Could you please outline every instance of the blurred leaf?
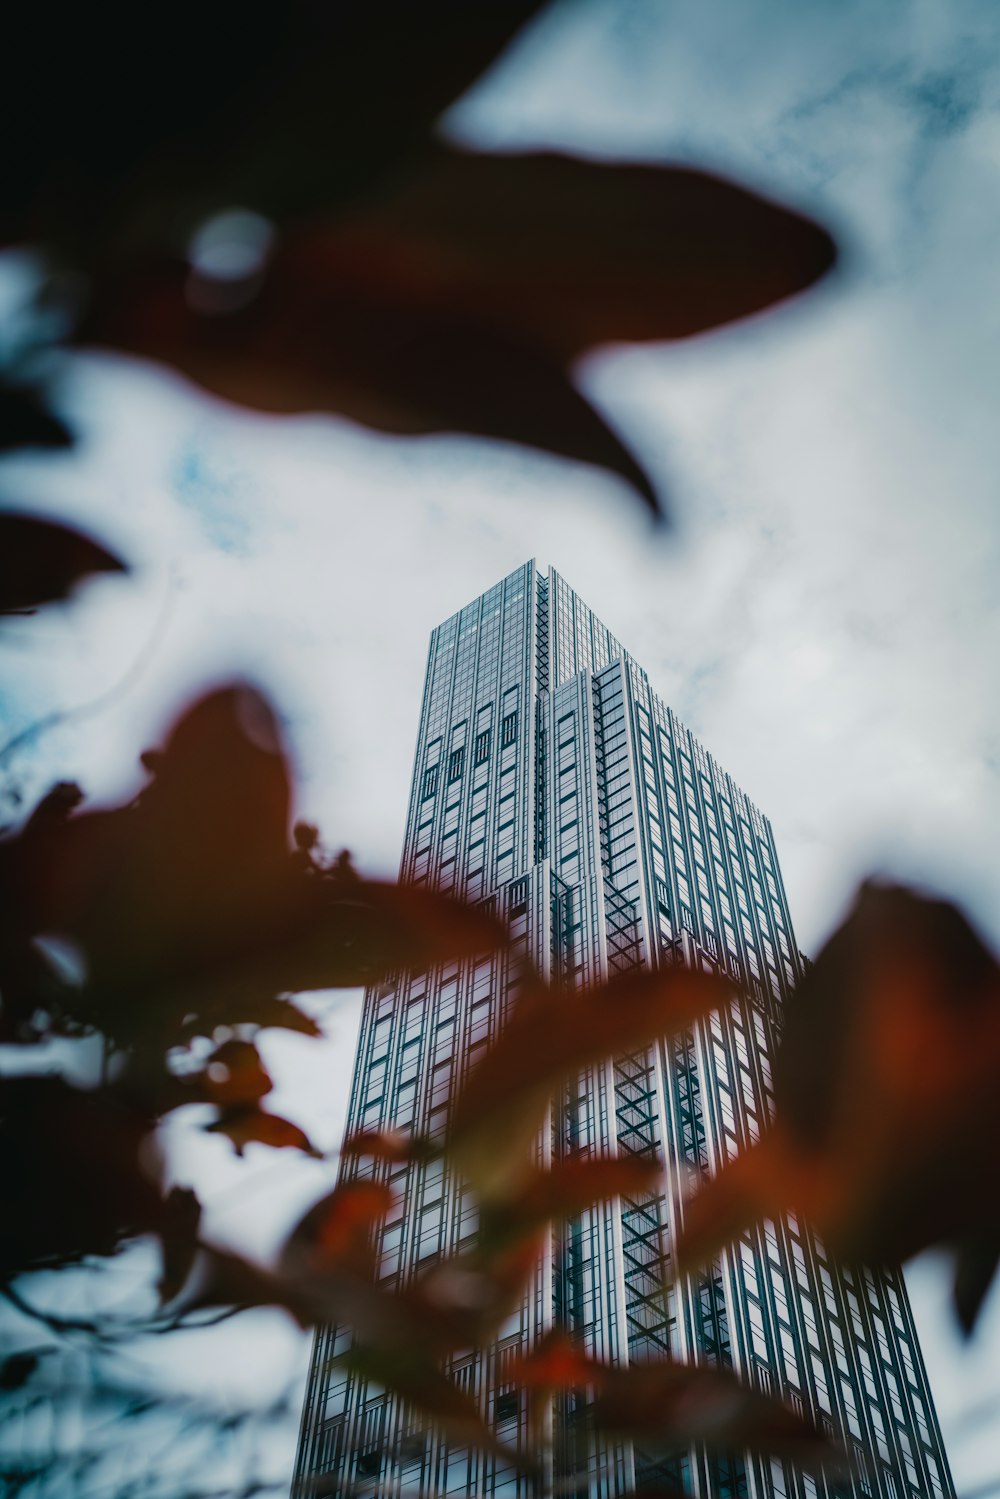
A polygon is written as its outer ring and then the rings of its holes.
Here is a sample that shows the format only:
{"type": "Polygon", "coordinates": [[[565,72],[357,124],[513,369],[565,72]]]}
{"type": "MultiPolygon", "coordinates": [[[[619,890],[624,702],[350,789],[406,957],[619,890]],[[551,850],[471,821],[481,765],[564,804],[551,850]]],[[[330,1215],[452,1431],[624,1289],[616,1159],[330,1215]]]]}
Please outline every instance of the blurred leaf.
{"type": "Polygon", "coordinates": [[[162,1273],[158,1289],[162,1302],[166,1303],[174,1299],[188,1279],[198,1247],[198,1233],[202,1214],[201,1203],[193,1190],[175,1186],[167,1196],[159,1231],[163,1261],[162,1273]]]}
{"type": "Polygon", "coordinates": [[[616,1157],[575,1157],[555,1162],[549,1170],[538,1170],[527,1173],[509,1197],[491,1201],[482,1214],[481,1236],[485,1248],[530,1234],[552,1219],[564,1219],[576,1216],[594,1203],[622,1194],[634,1197],[650,1192],[662,1178],[663,1167],[655,1160],[620,1155],[616,1157]]]}
{"type": "Polygon", "coordinates": [[[239,1309],[262,1306],[276,1306],[288,1311],[303,1329],[314,1325],[316,1309],[290,1283],[235,1254],[202,1245],[199,1250],[190,1279],[172,1310],[177,1319],[188,1317],[194,1312],[220,1308],[239,1309]]]}
{"type": "Polygon", "coordinates": [[[205,1126],[206,1131],[223,1134],[232,1142],[237,1154],[242,1156],[247,1143],[259,1143],[275,1148],[295,1148],[322,1160],[322,1152],[318,1151],[301,1128],[285,1118],[254,1107],[228,1109],[217,1120],[205,1126]]]}
{"type": "Polygon", "coordinates": [[[0,874],[8,891],[2,961],[17,981],[4,994],[4,1011],[18,1021],[28,1020],[39,998],[31,992],[31,942],[39,933],[68,939],[80,953],[82,981],[57,998],[45,993],[45,1007],[67,1025],[99,1027],[119,1045],[164,1048],[194,1034],[210,1035],[218,1025],[279,1024],[316,1035],[315,1023],[277,996],[284,991],[362,985],[405,963],[420,966],[496,947],[504,941],[504,928],[482,912],[431,892],[361,881],[342,861],[329,871],[302,870],[288,845],[289,776],[273,713],[263,697],[241,684],[214,692],[192,706],[172,729],[164,751],[143,757],[154,778],[133,804],[112,811],[32,816],[19,837],[0,845],[0,874]]]}
{"type": "Polygon", "coordinates": [[[620,975],[605,985],[577,990],[552,990],[538,981],[526,984],[503,1031],[466,1080],[454,1103],[448,1151],[456,1167],[486,1200],[511,1196],[530,1171],[528,1153],[543,1123],[548,1102],[555,1090],[585,1067],[615,1055],[631,1052],[666,1034],[681,1030],[725,1001],[732,992],[732,983],[719,977],[678,967],[620,975]]]}
{"type": "Polygon", "coordinates": [[[89,1254],[110,1255],[129,1236],[164,1229],[172,1215],[153,1177],[145,1167],[152,1123],[104,1090],[85,1092],[70,1087],[55,1077],[0,1077],[0,1199],[4,1206],[4,1222],[0,1242],[0,1275],[14,1275],[26,1270],[69,1263],[89,1254]]]}
{"type": "Polygon", "coordinates": [[[204,1071],[192,1081],[202,1098],[225,1109],[255,1104],[273,1090],[273,1082],[262,1062],[259,1051],[252,1042],[232,1039],[225,1042],[214,1051],[207,1060],[204,1071]]]}
{"type": "Polygon", "coordinates": [[[501,1441],[483,1420],[476,1402],[462,1391],[417,1344],[393,1350],[391,1354],[356,1343],[342,1359],[360,1378],[372,1381],[395,1393],[433,1423],[450,1445],[473,1448],[491,1454],[503,1464],[511,1464],[520,1471],[533,1471],[532,1461],[501,1441]]]}
{"type": "Polygon", "coordinates": [[[553,1329],[541,1337],[529,1353],[520,1355],[511,1365],[510,1376],[512,1381],[528,1389],[546,1391],[576,1388],[601,1382],[604,1366],[595,1364],[576,1340],[560,1329],[553,1329]]]}
{"type": "Polygon", "coordinates": [[[386,258],[391,253],[419,298],[517,329],[561,359],[574,359],[603,344],[686,338],[762,310],[815,284],[834,264],[836,249],[828,233],[805,217],[722,178],[684,166],[590,161],[555,153],[487,155],[442,146],[360,219],[360,230],[386,258]]]}
{"type": "Polygon", "coordinates": [[[0,377],[0,453],[25,447],[64,448],[72,445],[73,437],[66,425],[49,409],[41,392],[30,386],[14,384],[0,377]]]}
{"type": "Polygon", "coordinates": [[[831,1469],[844,1471],[849,1467],[844,1449],[794,1410],[744,1385],[729,1371],[664,1362],[609,1368],[596,1382],[598,1393],[591,1408],[593,1424],[599,1430],[637,1443],[645,1452],[674,1452],[699,1443],[720,1450],[742,1449],[765,1458],[788,1459],[806,1471],[830,1473],[831,1469]]]}
{"type": "Polygon", "coordinates": [[[530,1390],[546,1391],[587,1387],[595,1393],[588,1409],[594,1428],[635,1442],[648,1452],[670,1452],[701,1444],[717,1449],[746,1449],[765,1457],[788,1458],[809,1470],[845,1466],[845,1452],[816,1427],[785,1405],[750,1388],[729,1371],[662,1360],[619,1366],[593,1361],[570,1335],[556,1328],[540,1340],[533,1350],[516,1361],[511,1372],[512,1380],[530,1390]]]}
{"type": "Polygon", "coordinates": [[[254,270],[242,284],[192,269],[181,259],[151,259],[125,277],[117,268],[106,278],[82,336],[171,362],[214,394],[266,411],[332,410],[395,434],[458,432],[510,440],[606,468],[629,482],[655,514],[658,504],[651,482],[606,423],[571,384],[565,365],[603,343],[685,337],[761,310],[811,285],[831,266],[835,251],[829,236],[809,220],[723,180],[682,167],[594,163],[552,153],[492,157],[438,146],[411,175],[345,218],[312,225],[278,245],[265,272],[254,270]]]}
{"type": "Polygon", "coordinates": [[[267,412],[334,411],[384,432],[410,436],[448,431],[523,443],[560,456],[604,467],[628,481],[654,511],[657,503],[651,482],[597,410],[575,389],[560,359],[539,348],[529,332],[491,322],[486,295],[480,310],[455,309],[445,287],[435,284],[429,297],[405,261],[405,248],[334,228],[289,238],[276,252],[259,293],[233,310],[212,297],[229,297],[229,290],[193,282],[185,262],[166,262],[125,275],[116,273],[96,300],[81,336],[85,341],[112,346],[169,362],[215,395],[267,412]]]}
{"type": "Polygon", "coordinates": [[[350,1320],[355,1298],[380,1295],[372,1283],[375,1262],[370,1243],[371,1226],[383,1215],[393,1200],[389,1189],[372,1183],[341,1183],[310,1209],[289,1237],[274,1273],[226,1252],[204,1247],[174,1314],[181,1316],[213,1307],[272,1305],[283,1307],[303,1326],[350,1320]]]}
{"type": "Polygon", "coordinates": [[[40,1354],[32,1351],[14,1353],[0,1362],[0,1390],[8,1391],[21,1388],[30,1378],[37,1368],[40,1360],[40,1354]]]}
{"type": "Polygon", "coordinates": [[[383,1184],[369,1181],[341,1182],[310,1209],[293,1231],[283,1249],[279,1264],[283,1274],[299,1282],[321,1279],[331,1268],[339,1272],[347,1263],[368,1273],[374,1272],[375,1263],[370,1242],[371,1231],[375,1223],[388,1211],[395,1199],[391,1190],[383,1184]]]}
{"type": "Polygon", "coordinates": [[[388,1129],[381,1131],[361,1131],[346,1137],[341,1147],[341,1154],[345,1159],[368,1157],[388,1162],[417,1161],[440,1154],[437,1147],[402,1130],[388,1129]]]}
{"type": "Polygon", "coordinates": [[[994,1231],[982,1235],[970,1234],[964,1236],[957,1246],[953,1299],[955,1314],[963,1334],[970,1336],[993,1283],[1000,1260],[1000,1232],[994,1231]]]}
{"type": "Polygon", "coordinates": [[[32,612],[39,606],[66,598],[84,578],[101,572],[126,572],[125,565],[99,545],[72,528],[33,516],[4,512],[0,517],[0,614],[32,612]]]}
{"type": "Polygon", "coordinates": [[[297,0],[281,8],[253,11],[228,1],[208,7],[181,0],[154,24],[146,45],[121,56],[133,17],[121,4],[62,14],[57,28],[30,5],[11,11],[6,37],[8,55],[22,60],[45,58],[45,68],[13,67],[3,97],[5,209],[0,223],[7,237],[48,240],[92,254],[142,241],[168,242],[203,215],[239,204],[280,219],[347,201],[420,150],[434,121],[491,63],[539,5],[537,0],[488,0],[472,6],[452,0],[365,0],[336,0],[321,7],[297,0]]]}
{"type": "Polygon", "coordinates": [[[982,1265],[980,1244],[1000,1241],[1000,1207],[982,1185],[1000,1170],[1000,968],[957,909],[900,888],[864,885],[845,924],[831,938],[787,1005],[781,1044],[774,1066],[775,1124],[758,1146],[730,1164],[688,1204],[678,1253],[688,1266],[705,1261],[753,1219],[793,1209],[811,1221],[836,1256],[847,1260],[897,1262],[934,1243],[955,1243],[964,1257],[963,1289],[958,1297],[970,1326],[982,1297],[973,1263],[982,1265]]]}

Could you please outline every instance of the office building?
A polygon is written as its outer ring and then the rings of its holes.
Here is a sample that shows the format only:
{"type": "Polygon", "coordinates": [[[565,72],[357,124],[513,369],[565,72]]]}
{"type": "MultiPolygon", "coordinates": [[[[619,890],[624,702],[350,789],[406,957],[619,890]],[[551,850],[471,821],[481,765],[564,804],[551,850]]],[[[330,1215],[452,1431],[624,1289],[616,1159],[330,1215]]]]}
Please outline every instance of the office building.
{"type": "MultiPolygon", "coordinates": [[[[511,1359],[554,1324],[573,1329],[594,1356],[614,1361],[662,1357],[716,1362],[812,1415],[862,1457],[858,1476],[837,1481],[804,1477],[780,1463],[694,1451],[665,1458],[624,1443],[589,1441],[586,1476],[562,1492],[608,1496],[672,1484],[705,1499],[948,1499],[953,1490],[901,1273],[842,1270],[793,1218],[750,1230],[709,1272],[676,1288],[663,1284],[685,1192],[693,1179],[756,1140],[769,1112],[772,1054],[783,1000],[802,970],[770,823],[652,690],[646,674],[561,577],[529,562],[446,621],[431,637],[400,877],[492,903],[512,925],[512,954],[400,977],[367,993],[350,1107],[350,1130],[398,1127],[441,1136],[455,1087],[500,1024],[525,959],[562,985],[597,982],[624,968],[684,961],[722,969],[739,981],[742,997],[686,1034],[590,1070],[555,1108],[555,1148],[658,1154],[667,1168],[661,1193],[600,1204],[556,1232],[522,1303],[494,1344],[451,1361],[453,1378],[479,1401],[484,1417],[513,1444],[524,1431],[525,1399],[508,1377],[511,1359]]],[[[350,1334],[334,1327],[318,1334],[308,1384],[293,1494],[529,1495],[533,1483],[486,1454],[451,1450],[397,1402],[329,1361],[350,1334]]],[[[383,1167],[401,1199],[381,1234],[382,1274],[391,1285],[474,1241],[475,1215],[468,1193],[436,1163],[383,1167]]],[[[554,1429],[573,1427],[578,1396],[555,1401],[554,1429]]]]}

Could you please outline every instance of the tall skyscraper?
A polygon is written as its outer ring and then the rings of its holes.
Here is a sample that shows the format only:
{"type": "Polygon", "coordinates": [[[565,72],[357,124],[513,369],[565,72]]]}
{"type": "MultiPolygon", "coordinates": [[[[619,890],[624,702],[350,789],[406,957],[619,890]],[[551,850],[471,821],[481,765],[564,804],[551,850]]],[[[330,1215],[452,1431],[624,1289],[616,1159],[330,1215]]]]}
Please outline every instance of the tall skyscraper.
{"type": "MultiPolygon", "coordinates": [[[[587,1478],[563,1492],[608,1496],[671,1482],[702,1499],[947,1499],[953,1489],[901,1273],[841,1270],[794,1217],[748,1231],[706,1274],[673,1287],[663,1281],[690,1182],[758,1138],[771,1104],[771,1063],[783,999],[802,972],[770,824],[652,690],[645,673],[558,574],[529,562],[442,624],[431,637],[400,877],[491,903],[512,925],[511,953],[401,977],[367,992],[349,1112],[350,1131],[401,1127],[441,1137],[456,1087],[501,1023],[525,960],[562,985],[596,983],[625,968],[683,961],[725,971],[741,984],[730,1006],[678,1037],[587,1071],[554,1108],[554,1148],[657,1155],[667,1166],[661,1192],[599,1204],[555,1232],[523,1301],[491,1346],[452,1360],[451,1374],[501,1436],[515,1442],[526,1422],[524,1398],[508,1377],[512,1358],[555,1324],[572,1330],[594,1356],[616,1362],[666,1356],[726,1365],[841,1435],[860,1458],[858,1477],[836,1481],[799,1476],[779,1462],[693,1451],[664,1459],[625,1442],[589,1441],[587,1478]]],[[[529,1495],[533,1483],[487,1454],[452,1449],[390,1396],[330,1361],[350,1332],[332,1327],[317,1335],[307,1387],[293,1497],[328,1494],[529,1495]]],[[[381,1273],[387,1284],[403,1284],[438,1258],[474,1242],[475,1213],[467,1192],[437,1162],[386,1166],[352,1163],[349,1174],[384,1173],[400,1197],[381,1234],[381,1273]]],[[[557,1398],[554,1425],[573,1426],[576,1396],[557,1398]]]]}

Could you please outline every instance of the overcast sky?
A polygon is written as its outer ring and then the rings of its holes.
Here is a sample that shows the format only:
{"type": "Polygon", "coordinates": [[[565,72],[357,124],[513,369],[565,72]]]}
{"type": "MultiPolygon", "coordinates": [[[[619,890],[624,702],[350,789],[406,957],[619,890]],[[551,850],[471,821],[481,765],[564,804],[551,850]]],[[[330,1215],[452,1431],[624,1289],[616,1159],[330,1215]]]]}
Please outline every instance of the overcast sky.
{"type": "MultiPolygon", "coordinates": [[[[572,0],[544,16],[446,124],[454,137],[506,148],[551,144],[602,155],[679,159],[715,168],[812,212],[837,234],[843,265],[820,291],[773,315],[685,346],[609,351],[588,361],[579,376],[670,498],[674,533],[653,539],[638,505],[609,476],[516,449],[456,439],[386,441],[336,419],[259,420],[203,398],[178,378],[116,358],[89,356],[67,373],[62,400],[86,436],[76,453],[6,464],[0,487],[6,501],[82,522],[136,565],[132,579],[99,581],[70,607],[5,625],[0,640],[7,736],[50,710],[89,703],[126,678],[106,706],[37,738],[9,767],[32,797],[57,775],[79,778],[96,797],[116,797],[138,778],[136,759],[198,686],[243,672],[274,695],[299,772],[299,810],[370,871],[393,872],[399,855],[429,629],[529,556],[557,567],[645,667],[655,687],[772,820],[800,946],[817,949],[860,878],[873,869],[924,882],[960,900],[999,945],[1000,717],[997,707],[1000,420],[1000,6],[955,0],[775,1],[735,5],[724,0],[572,0]]],[[[998,1432],[959,1426],[959,1411],[1000,1395],[998,1297],[973,1350],[958,1350],[942,1312],[943,1276],[926,1264],[912,1278],[935,1389],[961,1491],[1000,1471],[998,1432]]],[[[274,1107],[313,1099],[313,1126],[324,1145],[336,1145],[357,1004],[337,1010],[335,1042],[318,1056],[296,1037],[270,1043],[282,1087],[274,1107]]],[[[306,1201],[325,1169],[308,1163],[294,1180],[282,1161],[282,1191],[306,1201]]],[[[231,1187],[240,1180],[212,1142],[211,1160],[231,1187]]]]}

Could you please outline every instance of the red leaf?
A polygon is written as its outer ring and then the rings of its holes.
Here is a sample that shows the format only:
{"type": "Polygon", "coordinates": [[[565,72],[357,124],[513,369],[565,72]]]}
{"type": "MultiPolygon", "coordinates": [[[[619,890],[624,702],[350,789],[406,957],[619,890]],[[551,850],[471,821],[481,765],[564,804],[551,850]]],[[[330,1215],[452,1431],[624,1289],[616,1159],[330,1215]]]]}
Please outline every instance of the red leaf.
{"type": "Polygon", "coordinates": [[[651,1191],[662,1178],[662,1166],[658,1161],[631,1156],[614,1157],[575,1157],[555,1162],[549,1170],[527,1172],[510,1196],[491,1200],[481,1214],[481,1236],[486,1249],[532,1234],[549,1220],[575,1217],[595,1202],[624,1194],[631,1197],[641,1196],[651,1191]]]}
{"type": "MultiPolygon", "coordinates": [[[[720,1172],[688,1206],[679,1253],[689,1266],[704,1261],[755,1217],[793,1209],[811,1221],[837,1256],[850,1259],[896,1262],[936,1242],[955,1242],[983,1267],[974,1245],[1000,1242],[1000,1212],[981,1186],[1000,1170],[1000,968],[956,908],[897,888],[863,887],[852,914],[820,954],[789,1003],[774,1069],[775,1117],[772,1132],[758,1147],[720,1172]]],[[[981,1276],[966,1259],[966,1319],[976,1314],[981,1276]]]]}
{"type": "Polygon", "coordinates": [[[273,1083],[263,1064],[258,1050],[251,1042],[233,1039],[219,1046],[207,1060],[204,1071],[192,1082],[202,1098],[225,1109],[255,1104],[273,1089],[273,1083]]]}
{"type": "Polygon", "coordinates": [[[548,1101],[555,1090],[583,1068],[608,1057],[632,1052],[664,1035],[684,1028],[723,1002],[732,992],[732,984],[718,977],[679,967],[652,971],[638,971],[612,979],[608,984],[579,990],[551,990],[537,982],[525,987],[501,1035],[470,1074],[454,1103],[449,1151],[456,1165],[485,1199],[507,1199],[529,1170],[528,1152],[542,1125],[548,1101]]]}
{"type": "Polygon", "coordinates": [[[513,1382],[530,1389],[549,1390],[578,1388],[589,1384],[598,1388],[603,1384],[605,1370],[588,1357],[579,1344],[563,1331],[554,1328],[539,1340],[531,1351],[515,1360],[510,1369],[510,1377],[513,1382]]]}
{"type": "Polygon", "coordinates": [[[665,1361],[602,1369],[596,1398],[591,1408],[593,1424],[599,1430],[635,1441],[644,1451],[673,1453],[699,1443],[718,1450],[744,1449],[764,1457],[786,1458],[810,1472],[846,1470],[849,1466],[843,1448],[790,1408],[744,1385],[729,1371],[689,1366],[665,1361]]]}
{"type": "Polygon", "coordinates": [[[32,612],[41,605],[66,598],[84,578],[102,572],[126,572],[125,564],[89,538],[69,526],[31,516],[7,513],[0,515],[0,614],[32,612]]]}
{"type": "Polygon", "coordinates": [[[247,1144],[260,1143],[275,1148],[294,1148],[321,1159],[323,1154],[315,1148],[301,1128],[284,1118],[256,1108],[244,1108],[225,1111],[218,1120],[204,1127],[207,1131],[224,1134],[231,1140],[238,1155],[242,1155],[247,1144]]]}
{"type": "Polygon", "coordinates": [[[273,714],[265,701],[248,687],[234,686],[208,695],[181,717],[162,751],[144,757],[154,778],[135,804],[112,811],[68,816],[61,804],[31,817],[20,837],[0,846],[0,870],[9,894],[0,911],[6,929],[4,1005],[13,1000],[18,1018],[29,1018],[36,1005],[71,1024],[97,1026],[121,1045],[166,1046],[193,1034],[211,1034],[219,1024],[283,1024],[316,1035],[314,1022],[275,996],[283,992],[378,981],[390,969],[447,960],[500,946],[506,936],[501,925],[480,911],[434,893],[362,881],[342,864],[328,871],[302,867],[288,844],[289,777],[273,714]],[[78,948],[85,973],[79,989],[32,995],[32,938],[41,932],[69,938],[78,948]]]}

